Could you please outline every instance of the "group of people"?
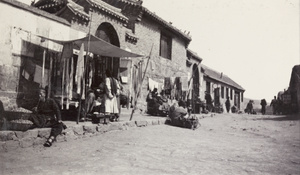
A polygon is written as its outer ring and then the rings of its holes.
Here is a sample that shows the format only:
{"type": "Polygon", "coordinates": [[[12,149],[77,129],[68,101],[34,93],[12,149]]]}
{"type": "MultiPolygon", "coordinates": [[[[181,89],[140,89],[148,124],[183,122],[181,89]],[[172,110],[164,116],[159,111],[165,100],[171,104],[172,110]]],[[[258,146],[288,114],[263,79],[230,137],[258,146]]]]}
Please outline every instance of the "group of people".
{"type": "Polygon", "coordinates": [[[154,88],[153,91],[149,91],[149,92],[146,99],[147,105],[147,113],[153,115],[167,115],[170,106],[168,102],[168,98],[166,95],[164,89],[159,95],[157,88],[154,88]]]}
{"type": "Polygon", "coordinates": [[[119,100],[120,102],[119,95],[120,97],[121,86],[118,80],[112,76],[112,72],[110,70],[106,70],[105,75],[105,81],[104,81],[94,90],[90,89],[88,93],[87,97],[85,101],[85,108],[83,108],[82,117],[81,121],[84,121],[86,116],[92,115],[94,112],[99,113],[104,113],[105,115],[104,120],[104,124],[108,123],[107,119],[112,122],[117,121],[119,121],[120,104],[119,100]]]}
{"type": "MultiPolygon", "coordinates": [[[[37,106],[32,109],[33,113],[27,113],[22,115],[22,119],[32,121],[33,125],[31,128],[51,128],[50,135],[44,144],[45,147],[50,147],[55,140],[58,135],[62,133],[63,129],[66,129],[67,127],[62,121],[61,112],[58,104],[53,98],[47,97],[47,89],[41,88],[39,90],[39,100],[37,106]]],[[[105,81],[99,86],[100,92],[95,93],[94,91],[90,90],[87,97],[85,101],[85,108],[83,112],[85,114],[92,112],[101,110],[101,107],[97,109],[97,103],[104,107],[105,116],[104,120],[104,124],[109,123],[105,120],[108,119],[111,121],[119,121],[119,110],[118,97],[120,93],[120,85],[117,79],[113,78],[112,74],[110,70],[106,70],[106,74],[105,81]]]]}
{"type": "Polygon", "coordinates": [[[274,115],[278,114],[283,113],[284,110],[283,103],[282,99],[278,97],[277,99],[275,95],[273,100],[272,98],[272,100],[270,104],[271,108],[272,106],[272,110],[274,115]]]}

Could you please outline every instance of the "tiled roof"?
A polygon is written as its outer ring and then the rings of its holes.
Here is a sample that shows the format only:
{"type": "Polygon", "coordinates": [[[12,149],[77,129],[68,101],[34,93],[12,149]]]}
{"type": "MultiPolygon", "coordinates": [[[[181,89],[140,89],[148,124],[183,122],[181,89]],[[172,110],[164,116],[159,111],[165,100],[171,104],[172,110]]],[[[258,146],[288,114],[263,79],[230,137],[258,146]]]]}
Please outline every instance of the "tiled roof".
{"type": "Polygon", "coordinates": [[[70,23],[66,20],[64,19],[49,13],[32,6],[30,6],[28,5],[15,0],[1,0],[1,2],[9,4],[17,8],[19,8],[30,12],[44,17],[59,22],[63,24],[71,26],[70,25],[70,23]]]}
{"type": "Polygon", "coordinates": [[[39,0],[39,1],[33,4],[32,6],[38,7],[40,9],[45,9],[59,6],[64,5],[69,1],[67,0],[39,0]]]}
{"type": "Polygon", "coordinates": [[[87,21],[90,19],[89,13],[88,15],[86,12],[85,12],[83,7],[77,4],[71,0],[69,0],[67,4],[67,7],[76,15],[82,18],[87,21]]]}
{"type": "Polygon", "coordinates": [[[146,8],[144,7],[142,7],[144,13],[152,18],[164,26],[170,29],[181,36],[186,40],[189,42],[192,40],[191,36],[183,32],[175,27],[171,24],[165,21],[165,20],[158,16],[157,15],[146,8]]]}
{"type": "Polygon", "coordinates": [[[86,0],[88,3],[94,7],[95,7],[109,14],[110,15],[112,15],[124,22],[127,23],[128,23],[128,18],[121,13],[121,9],[114,7],[106,3],[101,0],[86,0]]]}
{"type": "Polygon", "coordinates": [[[200,61],[204,60],[199,56],[198,57],[197,53],[192,51],[193,50],[187,49],[187,52],[195,58],[200,61]]]}
{"type": "Polygon", "coordinates": [[[201,69],[203,70],[204,74],[204,76],[208,76],[210,78],[223,83],[234,87],[240,90],[245,91],[245,89],[243,88],[238,84],[226,75],[222,73],[220,73],[204,65],[201,65],[201,69]]]}
{"type": "Polygon", "coordinates": [[[33,6],[38,6],[39,7],[45,5],[47,5],[51,3],[56,4],[66,4],[66,1],[68,0],[39,0],[33,4],[35,5],[33,6]]]}
{"type": "Polygon", "coordinates": [[[136,6],[140,7],[141,6],[143,1],[141,0],[135,1],[137,0],[118,0],[118,1],[129,5],[136,6]]]}

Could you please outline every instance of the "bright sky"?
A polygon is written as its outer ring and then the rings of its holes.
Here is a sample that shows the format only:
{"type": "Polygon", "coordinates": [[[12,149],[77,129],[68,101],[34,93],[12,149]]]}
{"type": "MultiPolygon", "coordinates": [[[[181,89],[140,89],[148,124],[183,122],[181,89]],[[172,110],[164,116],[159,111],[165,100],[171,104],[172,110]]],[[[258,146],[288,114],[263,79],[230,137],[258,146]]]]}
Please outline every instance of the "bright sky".
{"type": "MultiPolygon", "coordinates": [[[[268,102],[280,91],[286,89],[289,85],[292,68],[295,64],[300,64],[300,59],[299,42],[300,38],[299,17],[299,0],[187,0],[183,1],[179,0],[143,0],[143,6],[144,6],[168,22],[172,22],[175,27],[183,31],[189,31],[192,38],[189,48],[195,52],[203,59],[202,63],[215,70],[223,73],[230,77],[239,84],[246,90],[244,95],[246,98],[259,99],[266,98],[268,102]]],[[[29,3],[33,0],[20,0],[22,2],[29,3]]]]}
{"type": "Polygon", "coordinates": [[[143,6],[144,6],[168,22],[172,22],[175,27],[183,31],[189,31],[192,38],[189,48],[195,52],[203,59],[202,63],[211,68],[217,71],[222,72],[230,77],[239,84],[246,90],[244,95],[246,98],[259,99],[265,98],[268,102],[280,91],[288,87],[293,65],[300,64],[299,47],[299,0],[187,0],[183,1],[177,0],[143,0],[143,6]]]}

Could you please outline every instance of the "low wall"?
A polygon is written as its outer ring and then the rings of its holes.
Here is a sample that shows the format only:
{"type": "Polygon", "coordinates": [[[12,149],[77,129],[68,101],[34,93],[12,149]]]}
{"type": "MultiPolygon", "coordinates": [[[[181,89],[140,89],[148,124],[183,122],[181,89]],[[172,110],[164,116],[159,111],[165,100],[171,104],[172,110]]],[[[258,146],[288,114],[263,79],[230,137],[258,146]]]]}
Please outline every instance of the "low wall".
{"type": "MultiPolygon", "coordinates": [[[[158,119],[148,119],[137,121],[129,121],[110,123],[106,125],[100,124],[93,124],[88,122],[84,123],[81,123],[77,125],[72,122],[65,124],[69,127],[63,131],[62,134],[57,137],[57,142],[63,142],[74,139],[82,138],[84,137],[102,134],[106,132],[117,130],[128,130],[133,127],[143,127],[153,125],[160,125],[166,123],[166,118],[160,118],[158,119]]],[[[50,135],[51,128],[38,128],[23,132],[21,131],[0,131],[0,152],[13,150],[19,148],[33,147],[42,145],[50,135]]]]}

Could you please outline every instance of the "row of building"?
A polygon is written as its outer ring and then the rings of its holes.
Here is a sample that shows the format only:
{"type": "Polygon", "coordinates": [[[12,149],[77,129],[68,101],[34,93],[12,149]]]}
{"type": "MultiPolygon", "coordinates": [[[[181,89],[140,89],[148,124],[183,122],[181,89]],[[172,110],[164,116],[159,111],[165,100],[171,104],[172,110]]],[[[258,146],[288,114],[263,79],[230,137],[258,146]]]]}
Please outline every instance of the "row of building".
{"type": "MultiPolygon", "coordinates": [[[[80,55],[84,51],[85,62],[84,66],[85,84],[90,87],[98,86],[102,79],[106,69],[112,70],[114,76],[120,80],[124,89],[124,93],[134,101],[137,100],[137,107],[143,110],[146,108],[146,98],[148,91],[156,87],[176,99],[197,99],[204,100],[205,92],[209,92],[214,100],[215,105],[224,105],[227,98],[240,110],[244,110],[243,99],[244,89],[229,77],[202,64],[202,58],[188,48],[192,39],[189,34],[178,29],[143,6],[141,0],[39,0],[29,5],[13,0],[1,0],[0,5],[1,22],[0,29],[2,35],[0,39],[0,98],[6,110],[13,110],[20,107],[29,109],[36,104],[37,96],[37,88],[42,87],[48,87],[56,98],[61,99],[61,103],[69,105],[78,96],[80,80],[78,78],[80,55]]],[[[195,112],[200,113],[199,106],[195,105],[195,112]]]]}

